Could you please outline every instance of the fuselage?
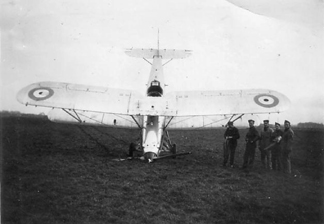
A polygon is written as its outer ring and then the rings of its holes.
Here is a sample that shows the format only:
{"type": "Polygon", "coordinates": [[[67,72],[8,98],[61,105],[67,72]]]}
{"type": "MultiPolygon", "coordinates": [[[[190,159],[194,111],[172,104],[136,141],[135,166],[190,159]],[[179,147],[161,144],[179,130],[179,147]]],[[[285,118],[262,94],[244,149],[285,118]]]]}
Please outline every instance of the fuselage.
{"type": "MultiPolygon", "coordinates": [[[[142,137],[142,146],[144,151],[144,155],[147,159],[151,160],[159,155],[159,150],[162,143],[161,142],[164,130],[165,117],[161,116],[144,116],[143,122],[142,137]]],[[[165,83],[164,82],[164,78],[162,60],[162,56],[158,55],[153,56],[153,60],[149,78],[148,81],[147,86],[146,97],[163,97],[165,83]]]]}

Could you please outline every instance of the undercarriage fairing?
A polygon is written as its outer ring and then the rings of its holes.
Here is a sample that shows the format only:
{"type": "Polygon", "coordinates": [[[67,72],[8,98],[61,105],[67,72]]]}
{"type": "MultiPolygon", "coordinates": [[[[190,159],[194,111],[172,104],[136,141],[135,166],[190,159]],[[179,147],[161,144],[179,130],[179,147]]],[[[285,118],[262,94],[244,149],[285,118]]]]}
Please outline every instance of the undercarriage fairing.
{"type": "Polygon", "coordinates": [[[159,151],[161,147],[161,143],[164,130],[165,123],[165,118],[162,116],[144,116],[143,123],[142,135],[143,141],[142,139],[143,144],[142,144],[144,155],[147,153],[151,152],[155,154],[157,156],[159,155],[159,151]]]}

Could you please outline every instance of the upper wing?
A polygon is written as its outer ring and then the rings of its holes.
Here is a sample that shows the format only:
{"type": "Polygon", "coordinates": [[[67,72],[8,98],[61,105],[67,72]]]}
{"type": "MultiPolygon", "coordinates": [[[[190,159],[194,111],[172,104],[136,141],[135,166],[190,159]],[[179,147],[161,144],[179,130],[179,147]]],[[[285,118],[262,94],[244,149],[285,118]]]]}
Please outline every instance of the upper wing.
{"type": "Polygon", "coordinates": [[[271,90],[256,89],[254,90],[208,91],[170,92],[165,97],[169,103],[169,107],[173,109],[174,116],[199,116],[214,115],[237,114],[248,114],[252,113],[256,114],[269,113],[277,113],[288,109],[290,102],[288,98],[282,94],[271,90]]]}
{"type": "Polygon", "coordinates": [[[32,84],[24,88],[18,93],[17,98],[18,101],[26,105],[31,105],[54,108],[74,109],[75,110],[99,112],[105,113],[131,115],[130,108],[137,108],[138,100],[144,97],[134,91],[91,86],[64,83],[50,82],[41,82],[39,83],[32,84]]]}
{"type": "Polygon", "coordinates": [[[131,115],[172,116],[199,116],[214,115],[260,113],[275,113],[283,111],[287,109],[290,103],[287,97],[280,93],[270,90],[248,90],[226,91],[202,91],[174,92],[166,94],[164,97],[144,97],[140,94],[134,91],[90,86],[65,83],[47,82],[42,82],[27,86],[20,91],[17,96],[18,101],[27,105],[31,105],[55,108],[62,108],[83,111],[88,111],[115,114],[131,115]]]}

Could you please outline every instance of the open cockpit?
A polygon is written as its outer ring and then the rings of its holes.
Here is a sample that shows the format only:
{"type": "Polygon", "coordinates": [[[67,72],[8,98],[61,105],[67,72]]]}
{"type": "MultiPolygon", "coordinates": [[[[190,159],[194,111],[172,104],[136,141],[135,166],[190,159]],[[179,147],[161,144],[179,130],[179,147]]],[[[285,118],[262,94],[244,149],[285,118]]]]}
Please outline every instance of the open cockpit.
{"type": "Polygon", "coordinates": [[[160,85],[160,82],[156,80],[153,80],[150,85],[148,89],[147,90],[147,96],[154,97],[161,97],[163,94],[163,90],[160,85]]]}

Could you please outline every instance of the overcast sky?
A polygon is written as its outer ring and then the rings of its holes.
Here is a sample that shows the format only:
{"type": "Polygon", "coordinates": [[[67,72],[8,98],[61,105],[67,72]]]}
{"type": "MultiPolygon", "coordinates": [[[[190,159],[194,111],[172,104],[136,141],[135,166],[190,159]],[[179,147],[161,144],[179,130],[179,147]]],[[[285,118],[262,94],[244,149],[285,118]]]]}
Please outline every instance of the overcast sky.
{"type": "Polygon", "coordinates": [[[165,78],[168,85],[167,91],[180,90],[211,90],[264,88],[276,90],[286,95],[292,102],[291,108],[280,115],[280,121],[287,119],[294,123],[310,121],[324,123],[324,28],[324,9],[322,0],[233,0],[225,1],[146,0],[89,0],[30,0],[26,1],[14,0],[10,1],[2,0],[1,12],[1,110],[16,110],[28,113],[38,113],[47,109],[27,107],[17,102],[16,95],[19,90],[30,83],[45,81],[64,82],[138,90],[144,94],[151,65],[141,59],[128,57],[124,52],[124,48],[155,48],[157,44],[157,31],[160,30],[160,47],[165,48],[194,50],[191,57],[181,60],[174,60],[164,66],[165,78]]]}

